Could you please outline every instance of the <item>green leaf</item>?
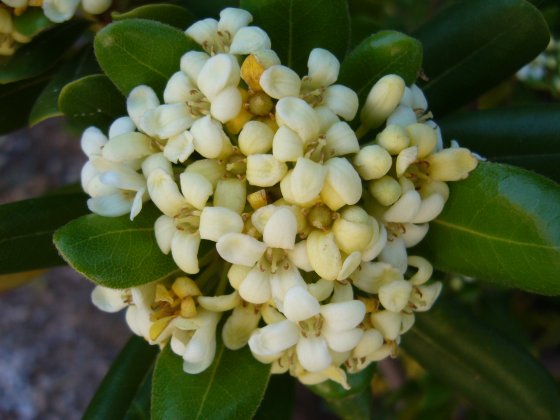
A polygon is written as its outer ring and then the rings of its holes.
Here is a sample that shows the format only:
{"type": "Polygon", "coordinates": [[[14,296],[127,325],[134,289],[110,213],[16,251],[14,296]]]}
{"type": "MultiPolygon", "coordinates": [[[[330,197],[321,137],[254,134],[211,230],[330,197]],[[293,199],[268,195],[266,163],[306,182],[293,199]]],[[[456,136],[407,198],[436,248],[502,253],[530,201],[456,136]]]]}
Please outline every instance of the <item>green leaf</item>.
{"type": "Polygon", "coordinates": [[[54,25],[54,23],[48,19],[41,8],[31,7],[26,10],[22,15],[16,16],[13,19],[14,30],[27,37],[32,38],[42,31],[54,25]]]}
{"type": "Polygon", "coordinates": [[[140,385],[136,394],[131,402],[129,407],[123,419],[126,420],[149,420],[151,415],[151,398],[152,386],[153,364],[151,368],[146,374],[143,381],[140,385]]]}
{"type": "Polygon", "coordinates": [[[83,417],[84,420],[105,419],[121,419],[126,415],[128,410],[152,365],[158,351],[158,347],[149,345],[143,338],[133,336],[116,358],[89,405],[83,417]]]}
{"type": "Polygon", "coordinates": [[[96,126],[102,130],[106,130],[115,119],[126,114],[125,98],[122,95],[105,75],[89,75],[65,85],[60,93],[58,104],[60,109],[69,119],[80,127],[85,128],[92,125],[96,126]]]}
{"type": "Polygon", "coordinates": [[[200,48],[196,43],[179,30],[163,23],[142,19],[129,19],[113,23],[107,26],[97,34],[94,43],[96,56],[101,67],[106,74],[125,96],[135,87],[143,84],[151,86],[158,94],[163,92],[164,87],[172,74],[179,70],[180,58],[187,51],[200,48]]]}
{"type": "Polygon", "coordinates": [[[347,379],[350,389],[346,390],[339,384],[329,380],[316,385],[308,386],[311,391],[326,400],[328,407],[343,420],[373,418],[370,388],[371,381],[376,369],[375,364],[372,364],[357,374],[347,374],[347,379]]]}
{"type": "Polygon", "coordinates": [[[295,393],[295,378],[287,374],[276,375],[271,375],[263,400],[253,418],[253,420],[280,420],[291,419],[293,416],[295,393]]]}
{"type": "Polygon", "coordinates": [[[239,7],[239,0],[214,0],[210,1],[190,0],[177,0],[177,3],[187,8],[195,14],[199,18],[208,18],[206,17],[218,18],[220,11],[228,7],[239,7]]]}
{"type": "Polygon", "coordinates": [[[128,216],[109,218],[93,214],[82,217],[69,223],[57,231],[54,236],[55,245],[64,259],[77,271],[96,283],[108,287],[121,289],[136,286],[163,279],[169,276],[180,272],[170,256],[162,254],[155,240],[154,223],[160,212],[153,206],[148,206],[131,222],[128,216]]]}
{"type": "Polygon", "coordinates": [[[360,103],[363,104],[372,86],[383,76],[389,74],[399,74],[409,85],[414,82],[420,69],[422,61],[422,46],[417,40],[399,32],[393,31],[381,31],[366,38],[355,48],[351,52],[342,63],[338,82],[349,87],[356,91],[360,99],[360,103]]]}
{"type": "Polygon", "coordinates": [[[549,41],[549,33],[545,20],[536,8],[524,0],[473,0],[456,3],[428,22],[413,35],[422,41],[424,49],[424,70],[429,80],[424,89],[429,101],[431,110],[440,116],[473,100],[486,91],[514,73],[526,63],[532,60],[545,48],[549,41]]]}
{"type": "Polygon", "coordinates": [[[272,47],[278,54],[283,64],[293,69],[301,75],[307,74],[307,63],[309,54],[312,49],[320,47],[328,50],[342,60],[348,49],[350,36],[350,21],[348,7],[345,0],[240,0],[241,8],[248,10],[254,17],[254,24],[260,27],[267,32],[272,42],[272,47]]]}
{"type": "Polygon", "coordinates": [[[504,338],[495,331],[488,328],[468,315],[454,301],[453,305],[438,305],[428,313],[417,316],[414,327],[403,336],[402,347],[425,368],[470,399],[472,403],[500,418],[509,419],[558,419],[560,412],[560,402],[556,385],[548,373],[531,355],[527,350],[504,338]]]}
{"type": "Polygon", "coordinates": [[[184,31],[195,19],[194,15],[188,10],[183,7],[171,4],[148,4],[123,13],[113,12],[112,17],[114,21],[119,21],[127,19],[136,18],[152,20],[167,24],[171,26],[175,27],[184,31]]]}
{"type": "Polygon", "coordinates": [[[536,171],[553,179],[560,181],[560,123],[560,104],[545,104],[503,109],[496,109],[460,114],[443,120],[440,124],[445,138],[457,139],[461,145],[467,147],[492,161],[512,164],[536,171]]]}
{"type": "Polygon", "coordinates": [[[0,134],[6,134],[22,127],[27,124],[31,108],[48,82],[50,76],[44,75],[39,77],[20,81],[4,85],[0,85],[0,134]]]}
{"type": "Polygon", "coordinates": [[[428,234],[419,247],[412,252],[419,252],[425,256],[439,269],[471,276],[506,286],[548,295],[560,295],[560,219],[557,214],[560,207],[560,186],[552,181],[522,169],[500,164],[481,162],[465,181],[450,183],[450,197],[441,215],[431,223],[428,234]]]}
{"type": "Polygon", "coordinates": [[[52,79],[43,90],[35,102],[31,111],[29,118],[29,124],[33,126],[49,118],[63,115],[63,112],[59,109],[58,102],[59,95],[62,89],[66,84],[83,76],[100,71],[91,48],[86,48],[85,50],[68,60],[54,75],[52,79]]]}
{"type": "Polygon", "coordinates": [[[63,264],[52,242],[52,236],[54,231],[69,221],[88,212],[84,194],[69,194],[61,196],[48,196],[0,205],[0,274],[11,273],[55,266],[63,264]]]}
{"type": "Polygon", "coordinates": [[[31,42],[23,46],[4,64],[0,65],[0,84],[5,84],[30,78],[42,74],[55,65],[58,60],[64,55],[90,23],[82,20],[73,20],[56,26],[49,30],[42,33],[31,42]]]}
{"type": "Polygon", "coordinates": [[[203,372],[196,375],[190,375],[184,372],[182,368],[183,362],[182,358],[174,354],[168,345],[157,359],[153,381],[152,408],[152,416],[153,420],[173,419],[177,420],[184,419],[192,420],[205,419],[227,419],[231,420],[252,418],[264,395],[270,374],[270,366],[258,362],[252,355],[247,346],[240,350],[233,351],[229,350],[218,340],[215,358],[211,366],[203,372]]]}

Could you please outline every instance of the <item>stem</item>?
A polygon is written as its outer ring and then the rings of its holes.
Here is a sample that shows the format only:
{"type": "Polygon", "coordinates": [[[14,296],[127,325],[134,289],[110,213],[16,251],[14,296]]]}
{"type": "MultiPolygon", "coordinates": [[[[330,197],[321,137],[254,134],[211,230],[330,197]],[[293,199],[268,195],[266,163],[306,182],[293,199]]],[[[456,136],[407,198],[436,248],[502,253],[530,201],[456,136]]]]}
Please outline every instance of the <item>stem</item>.
{"type": "Polygon", "coordinates": [[[362,125],[359,126],[355,133],[357,138],[360,139],[364,137],[367,133],[369,130],[369,128],[362,124],[362,125]]]}
{"type": "Polygon", "coordinates": [[[227,263],[224,263],[223,266],[222,271],[220,275],[220,280],[215,292],[215,296],[219,296],[224,294],[226,288],[228,283],[228,279],[227,275],[231,264],[227,263]]]}

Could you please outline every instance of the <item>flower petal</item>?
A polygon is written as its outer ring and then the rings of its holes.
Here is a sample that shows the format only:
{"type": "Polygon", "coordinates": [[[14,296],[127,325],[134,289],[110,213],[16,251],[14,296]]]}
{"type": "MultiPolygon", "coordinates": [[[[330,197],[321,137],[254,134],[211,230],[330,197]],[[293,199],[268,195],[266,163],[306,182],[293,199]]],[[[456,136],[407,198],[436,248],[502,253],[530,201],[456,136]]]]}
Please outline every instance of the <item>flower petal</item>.
{"type": "Polygon", "coordinates": [[[250,267],[253,267],[262,256],[267,248],[265,244],[250,236],[239,233],[229,233],[222,236],[217,243],[216,248],[221,257],[232,264],[238,264],[250,267]]]}

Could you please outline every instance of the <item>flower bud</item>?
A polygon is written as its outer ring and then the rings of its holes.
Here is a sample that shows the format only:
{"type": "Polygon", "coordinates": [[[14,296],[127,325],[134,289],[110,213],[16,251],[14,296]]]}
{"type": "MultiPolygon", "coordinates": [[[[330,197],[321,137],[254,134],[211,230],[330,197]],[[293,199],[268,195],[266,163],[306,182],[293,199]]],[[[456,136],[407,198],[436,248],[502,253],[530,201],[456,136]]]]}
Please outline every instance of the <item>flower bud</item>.
{"type": "Polygon", "coordinates": [[[395,109],[402,98],[405,86],[404,80],[399,75],[386,75],[377,81],[372,88],[369,93],[360,115],[360,119],[363,125],[369,128],[376,128],[380,126],[395,109]]]}
{"type": "Polygon", "coordinates": [[[360,177],[349,161],[344,158],[331,158],[324,165],[327,169],[327,173],[322,191],[321,196],[326,205],[334,211],[345,205],[350,205],[355,204],[360,200],[362,193],[362,186],[360,177]]]}
{"type": "Polygon", "coordinates": [[[141,85],[134,88],[128,95],[126,103],[128,114],[136,126],[140,126],[141,119],[147,111],[154,109],[159,106],[160,102],[152,88],[145,85],[141,85]]]}
{"type": "MultiPolygon", "coordinates": [[[[59,23],[66,21],[71,19],[80,3],[80,0],[45,0],[42,5],[43,12],[48,19],[54,22],[59,23]]],[[[18,3],[12,2],[13,5],[18,3]]]]}
{"type": "Polygon", "coordinates": [[[270,39],[265,31],[258,27],[250,26],[252,27],[243,27],[237,31],[234,37],[229,50],[230,54],[237,54],[246,55],[254,53],[260,50],[272,48],[270,39]]]}
{"type": "Polygon", "coordinates": [[[332,231],[335,237],[336,242],[340,249],[348,255],[355,251],[361,251],[365,249],[372,239],[373,233],[373,229],[369,215],[361,207],[355,206],[351,206],[345,208],[341,213],[339,218],[335,221],[332,227],[332,231]]]}
{"type": "Polygon", "coordinates": [[[264,154],[255,154],[247,157],[247,170],[246,174],[248,182],[252,185],[262,187],[269,187],[274,185],[281,181],[287,171],[287,167],[286,164],[275,159],[272,155],[264,154]]]}
{"type": "Polygon", "coordinates": [[[387,125],[395,125],[404,128],[408,126],[417,122],[417,118],[415,112],[409,106],[399,105],[391,115],[387,119],[387,125]]]}
{"type": "Polygon", "coordinates": [[[333,156],[342,156],[347,154],[356,153],[360,150],[359,144],[356,136],[354,132],[348,124],[344,122],[335,122],[328,130],[325,135],[327,149],[329,154],[333,156]]]}
{"type": "Polygon", "coordinates": [[[412,290],[412,286],[407,280],[397,280],[381,286],[379,290],[379,299],[384,308],[392,312],[399,312],[403,310],[408,303],[412,290]]]}
{"type": "Polygon", "coordinates": [[[206,116],[195,121],[190,131],[193,136],[193,143],[196,151],[206,158],[213,159],[225,156],[231,151],[231,144],[220,123],[209,116],[206,116]]]}
{"type": "Polygon", "coordinates": [[[185,73],[190,79],[192,83],[198,80],[199,75],[204,65],[208,60],[210,58],[208,54],[198,51],[189,51],[182,56],[180,62],[180,67],[181,71],[185,73]]]}
{"type": "Polygon", "coordinates": [[[127,116],[125,116],[117,119],[113,122],[109,128],[109,140],[122,134],[134,132],[137,128],[131,118],[127,116]]]}
{"type": "Polygon", "coordinates": [[[137,159],[145,157],[152,153],[151,143],[151,139],[144,134],[137,132],[130,132],[114,137],[106,143],[103,149],[102,156],[106,159],[115,162],[131,161],[137,159]]]}
{"type": "Polygon", "coordinates": [[[201,92],[211,101],[215,99],[219,93],[227,87],[237,87],[240,80],[240,69],[237,61],[231,54],[217,54],[208,59],[203,66],[197,79],[197,84],[201,92]]]}
{"type": "Polygon", "coordinates": [[[180,178],[181,192],[188,202],[194,207],[200,210],[204,208],[210,196],[212,195],[213,191],[211,183],[202,175],[192,172],[186,171],[180,174],[180,178]]]}
{"type": "Polygon", "coordinates": [[[333,54],[327,50],[320,48],[315,48],[310,52],[307,64],[308,70],[308,78],[310,79],[307,83],[314,88],[329,86],[336,82],[339,73],[340,63],[334,54],[333,54]]]}
{"type": "Polygon", "coordinates": [[[247,156],[254,154],[261,154],[269,152],[272,146],[274,133],[266,124],[258,121],[248,121],[239,134],[238,141],[239,147],[242,153],[247,156]]]}
{"type": "Polygon", "coordinates": [[[313,230],[307,239],[307,251],[310,263],[316,273],[321,277],[328,280],[336,280],[342,267],[342,257],[339,249],[335,241],[333,233],[313,230]]]}
{"type": "Polygon", "coordinates": [[[296,132],[286,126],[280,126],[274,135],[272,148],[273,150],[273,156],[278,160],[282,162],[294,162],[303,156],[303,142],[296,132]]]}
{"type": "Polygon", "coordinates": [[[369,180],[381,178],[390,170],[393,162],[389,153],[382,147],[378,145],[369,145],[362,148],[356,155],[353,160],[353,164],[360,175],[364,180],[369,180]]]}
{"type": "Polygon", "coordinates": [[[437,135],[435,129],[426,124],[419,123],[415,123],[406,127],[406,132],[410,140],[410,145],[418,147],[418,158],[422,159],[431,154],[436,147],[437,141],[437,135]]]}
{"type": "Polygon", "coordinates": [[[406,134],[405,130],[401,127],[397,125],[388,125],[382,132],[377,135],[376,139],[377,143],[388,151],[392,155],[396,155],[409,146],[410,140],[406,134]]]}
{"type": "Polygon", "coordinates": [[[301,99],[292,97],[287,97],[279,100],[276,105],[276,119],[279,126],[285,125],[297,133],[304,143],[317,139],[319,132],[319,120],[312,107],[301,99]]]}
{"type": "Polygon", "coordinates": [[[429,156],[425,159],[429,164],[429,174],[432,179],[438,181],[457,181],[466,178],[470,172],[476,168],[478,161],[468,149],[464,148],[449,148],[429,156]]]}
{"type": "Polygon", "coordinates": [[[244,180],[240,180],[236,178],[229,178],[227,179],[222,179],[218,181],[214,195],[213,205],[217,207],[225,207],[239,214],[243,212],[245,208],[246,196],[246,184],[244,180]]]}
{"type": "Polygon", "coordinates": [[[202,211],[200,217],[200,223],[199,230],[201,238],[217,242],[224,234],[233,232],[236,233],[241,233],[243,229],[244,223],[240,215],[232,210],[222,207],[205,207],[202,211]]]}
{"type": "Polygon", "coordinates": [[[227,122],[235,118],[241,110],[242,104],[242,97],[239,89],[235,86],[229,86],[218,93],[211,103],[210,111],[212,116],[219,121],[223,123],[227,122]]]}
{"type": "Polygon", "coordinates": [[[298,97],[300,92],[301,85],[301,81],[297,73],[285,66],[279,65],[274,65],[264,71],[260,79],[260,85],[267,94],[273,98],[278,99],[285,97],[298,97]]]}

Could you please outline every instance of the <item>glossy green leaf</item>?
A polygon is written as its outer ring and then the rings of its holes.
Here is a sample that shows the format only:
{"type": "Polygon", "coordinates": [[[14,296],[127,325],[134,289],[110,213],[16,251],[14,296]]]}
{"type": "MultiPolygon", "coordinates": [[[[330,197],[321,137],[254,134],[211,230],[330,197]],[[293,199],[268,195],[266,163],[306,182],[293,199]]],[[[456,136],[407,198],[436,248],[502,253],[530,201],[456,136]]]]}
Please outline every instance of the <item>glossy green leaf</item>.
{"type": "Polygon", "coordinates": [[[177,420],[222,419],[235,420],[248,419],[252,417],[263,398],[270,375],[270,365],[266,365],[259,362],[253,357],[247,346],[241,350],[233,351],[226,349],[222,343],[218,340],[215,358],[211,366],[203,372],[196,375],[186,374],[182,369],[183,362],[182,358],[174,354],[168,345],[162,352],[157,360],[153,379],[152,410],[152,419],[157,420],[172,419],[177,420]]]}
{"type": "Polygon", "coordinates": [[[560,295],[560,220],[558,210],[560,206],[560,186],[548,179],[522,169],[501,164],[481,162],[465,181],[450,183],[450,197],[441,215],[432,222],[427,236],[413,253],[419,252],[425,256],[439,269],[475,277],[507,286],[547,295],[560,295]]]}
{"type": "Polygon", "coordinates": [[[51,80],[45,87],[35,102],[29,116],[29,124],[32,126],[49,118],[63,115],[63,112],[59,109],[58,100],[61,90],[66,84],[83,76],[99,72],[99,67],[96,62],[91,48],[83,51],[70,59],[56,72],[51,80]]]}
{"type": "Polygon", "coordinates": [[[85,128],[92,125],[104,130],[117,118],[126,114],[126,100],[118,90],[105,75],[89,75],[65,85],[60,93],[58,103],[60,109],[64,114],[68,118],[80,127],[85,128]]]}
{"type": "Polygon", "coordinates": [[[42,33],[31,42],[19,48],[10,60],[0,66],[0,84],[4,84],[22,80],[37,76],[45,72],[55,65],[58,60],[64,55],[90,23],[82,20],[72,20],[56,26],[49,30],[42,33]]]}
{"type": "Polygon", "coordinates": [[[419,315],[413,328],[403,336],[402,347],[425,368],[464,395],[474,404],[500,418],[509,419],[557,419],[560,414],[560,400],[557,386],[544,367],[537,362],[525,348],[520,347],[504,338],[460,309],[456,302],[452,305],[438,305],[428,313],[419,315]]]}
{"type": "Polygon", "coordinates": [[[293,415],[295,395],[295,378],[286,373],[279,375],[271,375],[264,397],[252,420],[280,420],[291,419],[293,415]]]}
{"type": "Polygon", "coordinates": [[[42,8],[33,7],[27,9],[26,12],[19,16],[15,16],[13,19],[14,30],[23,35],[30,38],[34,37],[42,31],[54,25],[54,22],[50,21],[43,12],[42,8]]]}
{"type": "Polygon", "coordinates": [[[439,116],[469,102],[514,73],[526,63],[532,60],[549,43],[549,34],[545,20],[536,8],[525,0],[473,0],[456,3],[428,22],[413,35],[422,41],[424,49],[424,70],[429,80],[424,89],[433,112],[439,116]]]}
{"type": "Polygon", "coordinates": [[[83,419],[87,420],[106,419],[121,419],[126,415],[129,408],[149,371],[158,352],[158,347],[149,345],[143,338],[133,336],[118,355],[86,410],[83,419]]]}
{"type": "Polygon", "coordinates": [[[63,264],[63,260],[59,256],[52,242],[52,236],[55,230],[71,220],[87,213],[86,200],[84,194],[69,194],[62,196],[48,196],[0,205],[0,274],[11,273],[55,266],[63,264]]]}
{"type": "Polygon", "coordinates": [[[49,80],[49,76],[44,75],[36,78],[28,79],[4,85],[0,85],[0,134],[5,134],[13,131],[26,125],[29,117],[31,108],[45,87],[49,80]]]}
{"type": "Polygon", "coordinates": [[[502,162],[524,167],[533,170],[560,182],[560,114],[560,104],[545,104],[504,109],[495,109],[461,114],[442,120],[440,124],[445,138],[457,139],[461,145],[467,147],[492,161],[502,162]]]}
{"type": "Polygon", "coordinates": [[[417,40],[399,32],[393,31],[381,31],[366,38],[356,47],[350,53],[342,63],[338,82],[349,87],[356,91],[362,104],[363,104],[372,86],[383,76],[389,74],[397,74],[404,78],[407,84],[412,84],[416,79],[422,63],[422,46],[417,40]]]}
{"type": "Polygon", "coordinates": [[[347,397],[342,399],[334,400],[328,400],[326,401],[328,408],[342,420],[370,419],[373,418],[372,399],[369,389],[363,390],[359,393],[347,397]]]}
{"type": "Polygon", "coordinates": [[[187,8],[195,14],[199,18],[205,18],[209,17],[214,18],[219,18],[219,14],[222,9],[229,7],[239,7],[239,0],[214,0],[210,1],[192,0],[177,0],[176,3],[187,8]]]}
{"type": "Polygon", "coordinates": [[[112,17],[114,21],[118,21],[127,19],[136,18],[152,20],[170,25],[184,31],[195,19],[194,15],[188,10],[183,7],[171,4],[148,4],[123,13],[113,12],[112,17]]]}
{"type": "Polygon", "coordinates": [[[91,214],[80,218],[69,223],[57,231],[54,236],[55,245],[64,259],[77,271],[96,283],[105,286],[115,288],[127,288],[166,278],[171,275],[180,273],[170,256],[162,254],[156,242],[153,225],[156,219],[161,213],[153,206],[147,206],[132,222],[128,216],[109,218],[91,214]]]}
{"type": "Polygon", "coordinates": [[[96,56],[101,67],[106,74],[125,96],[135,87],[142,84],[150,85],[156,92],[161,93],[171,75],[178,70],[181,56],[187,51],[200,48],[195,42],[186,36],[184,32],[165,24],[151,20],[139,19],[126,19],[126,20],[110,24],[98,33],[94,42],[96,56]]]}
{"type": "Polygon", "coordinates": [[[150,369],[146,374],[127,410],[126,414],[124,415],[123,420],[149,420],[151,417],[151,396],[152,388],[153,366],[150,369]]]}
{"type": "Polygon", "coordinates": [[[320,47],[329,50],[341,60],[347,51],[350,37],[350,21],[348,7],[345,0],[240,0],[241,7],[251,12],[254,17],[254,24],[265,30],[268,34],[272,42],[272,47],[278,54],[283,64],[293,69],[301,75],[307,74],[307,63],[309,54],[312,49],[320,47]]]}

